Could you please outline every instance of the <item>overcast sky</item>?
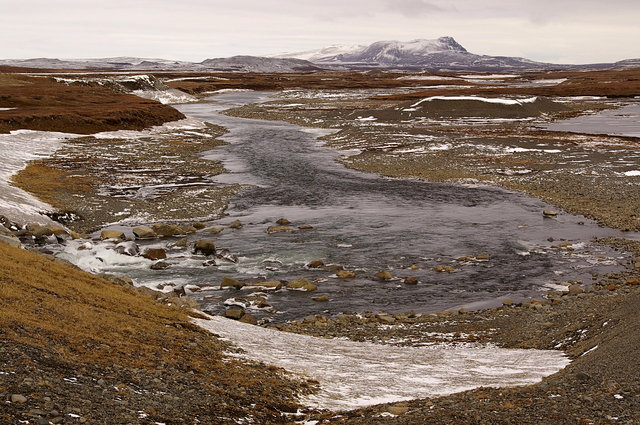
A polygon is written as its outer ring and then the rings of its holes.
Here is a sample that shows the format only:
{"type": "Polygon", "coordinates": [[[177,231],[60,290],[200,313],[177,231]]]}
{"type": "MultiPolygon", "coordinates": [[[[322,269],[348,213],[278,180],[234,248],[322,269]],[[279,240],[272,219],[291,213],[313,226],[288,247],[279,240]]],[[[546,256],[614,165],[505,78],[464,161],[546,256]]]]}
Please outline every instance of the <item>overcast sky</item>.
{"type": "Polygon", "coordinates": [[[477,54],[520,56],[535,60],[559,63],[584,63],[607,62],[640,57],[640,0],[452,0],[100,0],[0,0],[0,58],[56,57],[61,58],[130,56],[198,61],[241,54],[265,55],[314,49],[333,44],[366,44],[381,40],[411,40],[421,38],[431,39],[447,35],[453,37],[469,51],[477,54]]]}

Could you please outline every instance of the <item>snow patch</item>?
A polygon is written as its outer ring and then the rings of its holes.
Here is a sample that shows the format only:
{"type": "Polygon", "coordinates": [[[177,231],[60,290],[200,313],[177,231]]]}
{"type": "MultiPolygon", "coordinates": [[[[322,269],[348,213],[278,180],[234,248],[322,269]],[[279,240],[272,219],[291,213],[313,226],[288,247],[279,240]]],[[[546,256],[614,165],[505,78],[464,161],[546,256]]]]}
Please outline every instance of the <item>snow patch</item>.
{"type": "Polygon", "coordinates": [[[496,387],[522,385],[534,383],[566,366],[570,362],[560,351],[516,350],[493,348],[486,348],[400,347],[335,339],[326,339],[281,332],[245,324],[220,317],[209,316],[210,320],[194,319],[194,323],[211,332],[229,340],[247,352],[241,356],[252,360],[264,362],[316,380],[320,383],[320,392],[301,400],[306,405],[334,410],[351,409],[375,404],[450,394],[482,386],[496,387]]]}
{"type": "Polygon", "coordinates": [[[509,105],[520,105],[524,103],[534,103],[537,99],[537,97],[534,97],[522,99],[491,98],[480,97],[474,96],[433,96],[421,100],[411,106],[411,108],[414,108],[425,102],[428,102],[436,100],[453,101],[479,101],[489,103],[509,105]]]}

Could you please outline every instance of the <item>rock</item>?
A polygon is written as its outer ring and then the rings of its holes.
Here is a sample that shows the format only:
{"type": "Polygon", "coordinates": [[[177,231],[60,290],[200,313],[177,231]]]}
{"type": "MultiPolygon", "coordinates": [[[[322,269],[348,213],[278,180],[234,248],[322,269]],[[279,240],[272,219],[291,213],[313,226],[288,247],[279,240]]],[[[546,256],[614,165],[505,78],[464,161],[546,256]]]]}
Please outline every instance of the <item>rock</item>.
{"type": "Polygon", "coordinates": [[[146,226],[140,226],[139,227],[135,227],[132,231],[135,237],[139,239],[146,239],[155,238],[158,236],[154,230],[150,227],[146,226]]]}
{"type": "Polygon", "coordinates": [[[307,262],[306,267],[311,268],[317,268],[324,267],[325,265],[324,261],[321,259],[313,259],[315,260],[311,260],[308,264],[307,262]]]}
{"type": "Polygon", "coordinates": [[[183,233],[181,234],[187,234],[196,232],[197,230],[196,228],[190,225],[184,225],[179,227],[183,233]]]}
{"type": "Polygon", "coordinates": [[[356,278],[356,274],[354,272],[343,270],[339,270],[338,272],[337,270],[336,276],[341,279],[351,279],[356,278]]]}
{"type": "Polygon", "coordinates": [[[573,284],[568,287],[569,294],[575,295],[580,294],[585,292],[583,288],[579,285],[577,284],[573,284]]]}
{"type": "Polygon", "coordinates": [[[543,210],[543,216],[549,218],[557,217],[558,213],[559,212],[552,210],[548,209],[544,209],[546,210],[543,210]]]}
{"type": "Polygon", "coordinates": [[[221,259],[221,260],[233,263],[237,263],[238,261],[238,257],[227,249],[221,249],[216,252],[216,258],[221,259]]]}
{"type": "Polygon", "coordinates": [[[393,415],[399,416],[405,414],[409,411],[409,407],[405,405],[401,404],[397,404],[399,405],[388,406],[387,411],[393,415]]]}
{"type": "Polygon", "coordinates": [[[505,306],[512,306],[514,304],[513,300],[509,299],[505,299],[507,300],[503,300],[502,305],[505,306]]]}
{"type": "Polygon", "coordinates": [[[152,226],[152,230],[160,237],[168,237],[180,235],[184,235],[185,233],[182,227],[174,224],[163,223],[159,223],[152,226]]]}
{"type": "Polygon", "coordinates": [[[455,271],[455,268],[451,266],[447,265],[439,265],[434,267],[434,271],[439,272],[445,272],[450,273],[455,271]]]}
{"type": "Polygon", "coordinates": [[[309,225],[302,225],[298,226],[298,229],[303,230],[310,230],[314,228],[313,226],[309,225]]]}
{"type": "Polygon", "coordinates": [[[22,404],[26,403],[28,400],[26,397],[20,394],[12,394],[10,397],[10,399],[11,403],[22,404]]]}
{"type": "Polygon", "coordinates": [[[182,238],[175,242],[172,246],[175,247],[179,248],[183,248],[187,247],[189,243],[188,238],[184,237],[186,238],[182,238]]]}
{"type": "Polygon", "coordinates": [[[378,271],[374,276],[376,279],[381,280],[390,280],[394,277],[393,276],[390,272],[386,271],[378,271]]]}
{"type": "Polygon", "coordinates": [[[320,296],[314,297],[311,299],[316,302],[327,302],[330,300],[328,296],[324,295],[320,296]]]}
{"type": "Polygon", "coordinates": [[[202,232],[213,234],[217,234],[221,233],[224,229],[223,227],[213,227],[205,229],[202,232]]]}
{"type": "Polygon", "coordinates": [[[246,285],[245,283],[235,279],[225,276],[222,281],[220,285],[220,288],[231,288],[240,289],[246,285]]]}
{"type": "Polygon", "coordinates": [[[490,256],[487,254],[478,254],[477,256],[476,254],[474,258],[479,261],[486,261],[490,260],[490,256]]]}
{"type": "Polygon", "coordinates": [[[6,243],[12,246],[17,247],[21,247],[21,240],[13,236],[5,235],[0,235],[0,242],[6,243]]]}
{"type": "Polygon", "coordinates": [[[206,256],[216,255],[216,248],[214,242],[211,240],[203,239],[205,240],[200,240],[196,241],[194,245],[193,252],[196,254],[200,253],[206,256]]]}
{"type": "Polygon", "coordinates": [[[253,325],[257,325],[258,323],[257,318],[251,314],[247,313],[245,313],[240,319],[239,321],[243,323],[245,323],[253,325]]]}
{"type": "Polygon", "coordinates": [[[28,230],[30,234],[37,238],[37,237],[50,236],[54,235],[53,231],[47,226],[43,226],[38,224],[28,224],[27,226],[27,230],[28,230]]]}
{"type": "Polygon", "coordinates": [[[135,242],[131,241],[125,241],[127,242],[122,242],[116,245],[114,249],[119,254],[131,256],[135,256],[139,255],[139,247],[135,242]]]}
{"type": "Polygon", "coordinates": [[[238,229],[244,226],[240,220],[236,220],[230,223],[229,223],[228,227],[234,229],[238,229]]]}
{"type": "Polygon", "coordinates": [[[405,277],[404,279],[404,283],[408,285],[415,285],[419,283],[418,279],[415,277],[405,277]]]}
{"type": "Polygon", "coordinates": [[[225,310],[225,317],[237,320],[241,319],[244,315],[245,313],[243,308],[238,306],[231,306],[225,310]]]}
{"type": "Polygon", "coordinates": [[[280,218],[280,219],[276,221],[276,225],[277,224],[281,226],[287,226],[291,224],[293,224],[289,220],[284,218],[280,218]]]}
{"type": "Polygon", "coordinates": [[[100,235],[100,239],[102,240],[113,239],[119,239],[123,240],[125,239],[125,235],[123,232],[115,230],[102,230],[100,235]]]}
{"type": "Polygon", "coordinates": [[[337,272],[345,269],[344,268],[344,267],[340,265],[334,264],[329,264],[324,267],[324,270],[330,272],[337,272]]]}
{"type": "Polygon", "coordinates": [[[159,261],[155,263],[149,267],[153,270],[162,270],[166,269],[170,267],[170,264],[164,261],[159,261]]]}
{"type": "Polygon", "coordinates": [[[166,251],[162,248],[147,248],[142,255],[143,257],[148,259],[151,260],[158,260],[165,259],[167,258],[166,251]]]}
{"type": "Polygon", "coordinates": [[[460,308],[458,311],[459,314],[463,314],[468,313],[468,309],[463,307],[464,308],[460,308]]]}
{"type": "Polygon", "coordinates": [[[88,239],[89,237],[88,235],[79,233],[71,230],[70,235],[73,240],[82,239],[88,239]]]}
{"type": "Polygon", "coordinates": [[[206,226],[206,224],[201,222],[194,222],[193,224],[192,222],[192,227],[198,230],[204,229],[206,226]]]}
{"type": "Polygon", "coordinates": [[[258,282],[247,284],[249,285],[246,286],[263,288],[271,290],[277,290],[281,289],[283,285],[282,282],[278,281],[266,281],[264,282],[258,282]]]}
{"type": "Polygon", "coordinates": [[[385,313],[375,314],[376,319],[377,319],[381,322],[388,324],[390,324],[395,323],[396,319],[392,316],[388,314],[385,313]]]}
{"type": "Polygon", "coordinates": [[[293,227],[281,225],[277,225],[275,226],[269,226],[267,229],[267,233],[271,234],[275,233],[279,233],[292,232],[295,230],[293,227]]]}
{"type": "Polygon", "coordinates": [[[289,290],[295,290],[311,292],[317,290],[317,286],[306,279],[298,279],[288,283],[286,287],[289,290]]]}

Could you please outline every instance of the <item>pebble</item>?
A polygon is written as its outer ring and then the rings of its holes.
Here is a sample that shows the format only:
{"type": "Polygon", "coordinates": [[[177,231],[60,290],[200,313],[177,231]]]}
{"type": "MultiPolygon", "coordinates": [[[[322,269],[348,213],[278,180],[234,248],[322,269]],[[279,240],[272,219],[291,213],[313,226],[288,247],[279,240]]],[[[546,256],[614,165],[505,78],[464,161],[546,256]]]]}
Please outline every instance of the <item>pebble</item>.
{"type": "Polygon", "coordinates": [[[12,394],[10,398],[10,401],[13,403],[19,404],[23,404],[27,402],[28,400],[26,397],[20,394],[12,394]]]}

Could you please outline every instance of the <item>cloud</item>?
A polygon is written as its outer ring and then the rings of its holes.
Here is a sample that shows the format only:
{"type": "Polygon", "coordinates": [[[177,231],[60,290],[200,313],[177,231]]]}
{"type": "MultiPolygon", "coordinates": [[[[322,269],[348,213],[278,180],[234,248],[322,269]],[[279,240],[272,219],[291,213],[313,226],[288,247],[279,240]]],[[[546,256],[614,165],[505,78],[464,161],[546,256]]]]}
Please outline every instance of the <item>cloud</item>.
{"type": "Polygon", "coordinates": [[[421,17],[435,13],[444,11],[445,8],[423,0],[387,0],[385,9],[391,12],[398,13],[408,18],[412,18],[421,17]]]}

